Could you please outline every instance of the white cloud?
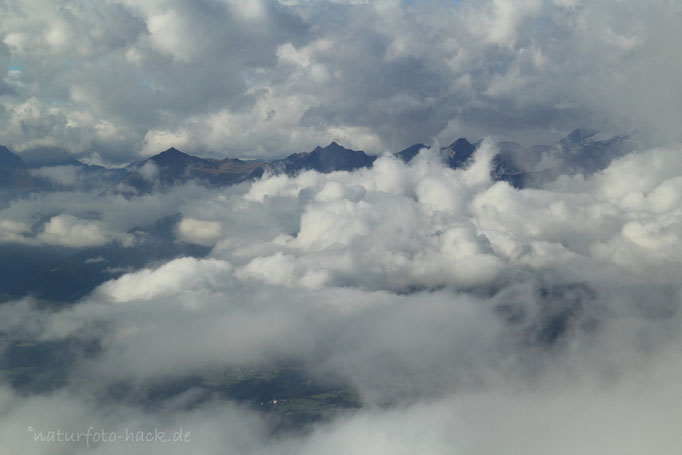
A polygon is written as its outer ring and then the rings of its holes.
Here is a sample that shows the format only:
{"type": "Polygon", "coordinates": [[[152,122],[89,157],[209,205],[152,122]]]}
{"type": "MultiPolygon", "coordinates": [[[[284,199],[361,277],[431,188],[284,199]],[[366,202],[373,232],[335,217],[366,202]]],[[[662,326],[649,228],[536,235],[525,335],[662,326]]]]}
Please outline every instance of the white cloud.
{"type": "Polygon", "coordinates": [[[192,54],[191,41],[188,39],[186,30],[187,26],[183,23],[183,19],[174,9],[161,14],[149,16],[147,20],[147,26],[151,35],[151,40],[160,51],[167,54],[180,61],[188,61],[192,54]]]}
{"type": "MultiPolygon", "coordinates": [[[[189,284],[199,291],[204,287],[211,287],[220,280],[230,271],[231,267],[229,263],[213,259],[201,260],[187,257],[172,261],[155,270],[147,269],[133,273],[124,275],[119,278],[106,283],[100,287],[99,292],[113,301],[119,303],[166,296],[188,288],[189,284]]],[[[196,302],[192,305],[201,305],[201,302],[196,302]]]]}
{"type": "Polygon", "coordinates": [[[22,243],[25,241],[25,235],[30,233],[30,227],[24,223],[9,219],[0,219],[0,242],[7,243],[15,242],[22,243]]]}
{"type": "Polygon", "coordinates": [[[191,218],[183,218],[178,225],[178,233],[180,234],[180,238],[185,241],[202,245],[214,245],[221,237],[221,226],[218,222],[199,220],[191,218]]]}
{"type": "Polygon", "coordinates": [[[295,257],[291,255],[285,255],[279,252],[271,256],[265,257],[257,257],[253,259],[244,267],[237,272],[237,276],[241,278],[254,278],[263,282],[270,284],[289,286],[297,285],[314,289],[322,287],[328,279],[328,273],[324,269],[316,270],[306,270],[305,266],[298,264],[295,257]]]}
{"type": "Polygon", "coordinates": [[[51,218],[45,225],[43,230],[38,237],[39,241],[47,244],[58,245],[73,247],[96,246],[105,244],[113,240],[109,233],[97,222],[82,220],[70,215],[58,215],[51,218]]]}

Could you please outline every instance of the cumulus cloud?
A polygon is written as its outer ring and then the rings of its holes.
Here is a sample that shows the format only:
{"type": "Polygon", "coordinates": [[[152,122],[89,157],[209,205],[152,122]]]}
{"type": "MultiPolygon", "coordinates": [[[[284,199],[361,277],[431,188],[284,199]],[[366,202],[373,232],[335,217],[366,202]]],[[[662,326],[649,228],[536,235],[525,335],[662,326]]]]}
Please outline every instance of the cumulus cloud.
{"type": "Polygon", "coordinates": [[[208,286],[230,269],[229,264],[215,260],[202,261],[191,258],[182,258],[166,264],[154,271],[148,270],[139,271],[133,274],[127,274],[115,280],[106,283],[100,287],[99,291],[105,296],[116,302],[126,302],[175,293],[183,289],[187,289],[189,285],[200,289],[208,286]],[[207,282],[197,281],[198,277],[207,282]]]}
{"type": "Polygon", "coordinates": [[[66,214],[60,214],[50,218],[36,235],[27,224],[10,219],[0,221],[4,233],[0,239],[1,243],[17,243],[41,245],[53,245],[69,247],[89,247],[98,246],[117,241],[126,246],[134,244],[134,237],[128,234],[112,232],[102,223],[96,220],[80,219],[74,216],[66,214]]]}
{"type": "Polygon", "coordinates": [[[185,218],[179,223],[177,228],[181,238],[186,241],[203,245],[213,245],[217,240],[221,238],[221,227],[220,223],[213,221],[206,221],[189,218],[185,218]]]}
{"type": "Polygon", "coordinates": [[[103,230],[97,223],[79,220],[75,217],[68,215],[58,215],[50,219],[45,225],[44,229],[40,235],[40,240],[46,243],[68,246],[93,246],[108,243],[109,240],[103,230]]]}

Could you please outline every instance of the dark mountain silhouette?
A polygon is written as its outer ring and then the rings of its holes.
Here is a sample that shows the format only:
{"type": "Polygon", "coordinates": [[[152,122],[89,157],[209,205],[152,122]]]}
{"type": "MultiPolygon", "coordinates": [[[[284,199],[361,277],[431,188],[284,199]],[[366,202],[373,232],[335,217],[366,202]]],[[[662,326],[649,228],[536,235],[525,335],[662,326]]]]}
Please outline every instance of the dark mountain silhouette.
{"type": "Polygon", "coordinates": [[[36,186],[35,182],[31,176],[28,168],[22,159],[4,146],[0,146],[0,188],[16,191],[21,191],[31,189],[36,186]]]}
{"type": "MultiPolygon", "coordinates": [[[[445,164],[454,169],[465,167],[469,160],[474,154],[476,147],[464,138],[460,138],[448,146],[440,149],[441,158],[445,164]]],[[[399,158],[405,162],[409,162],[416,157],[419,151],[424,148],[429,149],[428,147],[420,143],[411,146],[395,154],[395,156],[399,158]]]]}
{"type": "MultiPolygon", "coordinates": [[[[30,168],[17,155],[0,146],[0,189],[19,194],[28,191],[91,190],[114,190],[126,193],[145,193],[192,181],[208,186],[226,186],[257,179],[266,173],[294,175],[309,169],[324,173],[339,171],[351,171],[372,166],[377,157],[333,143],[325,147],[317,147],[309,152],[291,154],[285,158],[269,161],[226,158],[220,160],[197,157],[172,148],[122,169],[113,169],[85,164],[70,158],[59,157],[59,166],[71,166],[77,171],[77,182],[71,186],[55,183],[46,178],[32,176],[30,168]]],[[[492,161],[491,175],[493,179],[505,181],[516,187],[536,187],[553,180],[562,174],[579,174],[588,175],[606,168],[612,160],[632,151],[633,147],[626,136],[619,136],[608,139],[599,139],[595,130],[577,129],[555,144],[526,147],[513,142],[500,142],[496,144],[498,151],[492,161]]],[[[472,143],[461,137],[439,151],[444,164],[454,169],[464,168],[469,164],[481,142],[472,143]]],[[[394,155],[405,162],[411,161],[421,149],[429,147],[416,143],[394,155]]]]}
{"type": "MultiPolygon", "coordinates": [[[[454,169],[465,167],[469,160],[474,154],[476,147],[464,138],[460,138],[448,146],[440,149],[441,158],[445,164],[454,169]]],[[[419,151],[424,148],[430,148],[420,143],[411,146],[395,154],[395,156],[399,158],[405,162],[409,162],[416,157],[419,151]]]]}
{"type": "Polygon", "coordinates": [[[122,179],[122,183],[142,192],[149,192],[156,186],[169,186],[193,180],[206,185],[229,185],[259,178],[266,172],[294,175],[305,170],[314,170],[324,173],[336,171],[348,171],[371,166],[376,157],[367,155],[362,151],[347,149],[334,142],[325,147],[318,147],[310,152],[290,155],[283,159],[271,161],[245,160],[226,158],[222,160],[206,159],[186,154],[174,148],[169,149],[148,159],[133,164],[128,167],[128,174],[122,179]]]}
{"type": "MultiPolygon", "coordinates": [[[[562,174],[578,174],[589,175],[604,169],[615,159],[633,151],[634,147],[628,140],[628,136],[618,136],[607,139],[599,139],[597,130],[577,129],[552,145],[537,145],[526,147],[514,142],[503,141],[496,144],[497,152],[491,163],[491,177],[497,181],[505,181],[518,188],[529,187],[538,187],[555,179],[562,174]]],[[[447,147],[441,148],[440,153],[445,164],[454,169],[466,167],[481,142],[471,144],[466,138],[460,138],[447,147]]],[[[424,146],[416,143],[394,155],[406,162],[411,161],[424,146]]]]}
{"type": "Polygon", "coordinates": [[[441,149],[441,154],[445,163],[450,167],[454,169],[460,168],[465,166],[473,155],[475,151],[475,147],[465,138],[458,139],[449,146],[441,149]]]}
{"type": "Polygon", "coordinates": [[[334,142],[333,142],[323,148],[318,146],[311,152],[305,153],[293,154],[282,160],[277,160],[271,163],[271,168],[275,170],[280,169],[288,174],[295,174],[304,170],[315,170],[319,172],[326,173],[337,171],[350,171],[365,167],[371,167],[377,156],[368,156],[362,151],[357,151],[345,148],[334,142]]]}
{"type": "Polygon", "coordinates": [[[420,144],[415,144],[401,151],[396,153],[395,156],[401,159],[402,161],[407,162],[411,161],[415,157],[416,157],[420,150],[425,148],[429,149],[430,147],[425,146],[424,144],[418,143],[420,144]]]}
{"type": "Polygon", "coordinates": [[[129,186],[139,191],[146,192],[151,191],[156,185],[168,186],[182,183],[192,178],[191,172],[194,166],[197,166],[206,161],[201,158],[186,154],[174,148],[171,148],[145,160],[131,164],[127,169],[129,171],[123,179],[121,183],[129,186]]]}

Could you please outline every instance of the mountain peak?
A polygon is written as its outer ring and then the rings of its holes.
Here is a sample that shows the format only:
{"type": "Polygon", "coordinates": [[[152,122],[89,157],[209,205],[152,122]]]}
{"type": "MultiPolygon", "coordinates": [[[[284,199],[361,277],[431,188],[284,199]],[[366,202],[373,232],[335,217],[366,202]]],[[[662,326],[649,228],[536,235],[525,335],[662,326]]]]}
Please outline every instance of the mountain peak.
{"type": "Polygon", "coordinates": [[[158,154],[159,155],[188,155],[180,151],[174,147],[172,147],[158,154]]]}
{"type": "Polygon", "coordinates": [[[313,153],[317,153],[325,151],[349,150],[339,144],[335,141],[330,142],[326,147],[318,146],[311,152],[313,153]]]}
{"type": "Polygon", "coordinates": [[[473,146],[467,139],[462,137],[453,142],[449,147],[449,148],[453,149],[464,148],[468,148],[466,149],[473,147],[473,146]]]}
{"type": "Polygon", "coordinates": [[[172,147],[160,153],[149,158],[151,160],[157,164],[162,165],[171,164],[175,163],[176,164],[188,163],[193,162],[204,161],[203,159],[195,156],[184,153],[173,147],[172,147]]]}
{"type": "Polygon", "coordinates": [[[377,157],[365,155],[365,152],[348,149],[340,145],[337,142],[333,141],[325,147],[317,146],[311,153],[293,154],[280,161],[284,166],[285,172],[292,173],[298,172],[305,169],[312,169],[324,173],[336,171],[348,171],[364,167],[369,167],[377,157]]]}
{"type": "Polygon", "coordinates": [[[464,167],[473,155],[475,151],[475,147],[465,138],[459,138],[450,145],[440,150],[447,165],[455,169],[464,167]]]}
{"type": "Polygon", "coordinates": [[[421,149],[426,148],[430,148],[421,143],[417,143],[401,151],[396,153],[395,156],[396,156],[405,162],[411,161],[418,153],[421,149]]]}

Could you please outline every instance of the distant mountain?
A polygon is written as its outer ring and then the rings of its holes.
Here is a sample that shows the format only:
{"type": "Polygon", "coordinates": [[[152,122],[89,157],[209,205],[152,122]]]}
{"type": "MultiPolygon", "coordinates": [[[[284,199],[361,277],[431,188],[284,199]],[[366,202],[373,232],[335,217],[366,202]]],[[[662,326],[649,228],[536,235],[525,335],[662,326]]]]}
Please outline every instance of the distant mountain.
{"type": "MultiPolygon", "coordinates": [[[[448,146],[440,148],[440,154],[445,164],[454,169],[465,167],[477,148],[465,138],[460,138],[448,146]]],[[[430,148],[420,143],[411,146],[395,154],[395,156],[406,162],[410,162],[415,157],[421,149],[430,148]]]]}
{"type": "Polygon", "coordinates": [[[126,173],[121,169],[112,169],[101,166],[85,164],[62,151],[54,156],[46,155],[41,160],[31,156],[26,160],[18,155],[13,153],[6,147],[0,145],[0,188],[5,196],[20,196],[28,192],[41,191],[102,190],[122,179],[126,173]]]}
{"type": "Polygon", "coordinates": [[[411,161],[415,157],[416,157],[420,150],[425,148],[427,149],[431,148],[426,146],[423,144],[419,143],[411,146],[401,151],[396,153],[395,156],[401,159],[402,161],[407,162],[411,161]]]}
{"type": "Polygon", "coordinates": [[[334,142],[333,142],[323,148],[318,146],[311,152],[305,153],[293,154],[282,160],[278,160],[271,162],[269,168],[276,171],[280,170],[288,174],[295,174],[304,170],[315,170],[319,172],[326,173],[337,171],[352,171],[360,168],[371,167],[377,156],[369,156],[362,151],[357,151],[345,148],[334,142]]]}
{"type": "Polygon", "coordinates": [[[512,142],[498,142],[496,145],[498,149],[498,153],[493,158],[491,162],[491,177],[496,181],[505,181],[515,187],[519,188],[523,187],[525,175],[523,170],[517,164],[517,158],[523,155],[525,148],[519,144],[512,142]]]}
{"type": "Polygon", "coordinates": [[[452,168],[455,169],[465,166],[474,154],[476,148],[465,138],[458,139],[449,146],[441,149],[441,154],[445,163],[452,168]]]}
{"type": "Polygon", "coordinates": [[[22,159],[17,155],[13,153],[6,147],[0,145],[0,167],[4,169],[26,168],[26,166],[22,159]]]}
{"type": "Polygon", "coordinates": [[[497,144],[499,151],[493,161],[492,176],[499,180],[504,180],[517,187],[538,187],[557,178],[561,175],[581,174],[587,176],[605,169],[613,160],[633,151],[635,146],[629,141],[627,136],[620,136],[604,139],[599,139],[597,130],[577,129],[557,142],[551,145],[537,145],[526,148],[518,144],[509,142],[502,142],[497,144]]]}
{"type": "Polygon", "coordinates": [[[245,160],[226,158],[222,160],[206,159],[186,154],[173,147],[159,154],[129,166],[127,175],[122,179],[122,183],[143,192],[151,191],[156,185],[167,186],[178,184],[193,180],[206,185],[229,185],[259,178],[266,172],[294,175],[305,170],[314,170],[324,173],[336,171],[351,171],[359,168],[371,166],[376,157],[367,155],[362,151],[347,149],[334,142],[325,147],[318,147],[310,152],[290,155],[286,158],[272,161],[245,160]]]}
{"type": "Polygon", "coordinates": [[[0,146],[0,188],[15,191],[20,191],[34,188],[37,185],[31,176],[28,168],[20,157],[12,152],[4,146],[0,146]]]}
{"type": "MultiPolygon", "coordinates": [[[[604,169],[615,159],[632,151],[634,147],[628,140],[627,136],[618,136],[606,139],[599,139],[597,130],[577,129],[554,144],[525,147],[517,143],[504,141],[496,144],[498,152],[493,158],[491,168],[491,177],[497,181],[505,181],[518,188],[529,187],[538,187],[555,179],[562,174],[578,174],[589,175],[604,169]]],[[[440,153],[445,164],[454,169],[466,167],[480,143],[473,144],[461,137],[449,146],[441,148],[440,153]]],[[[429,148],[421,144],[416,144],[395,154],[399,158],[406,162],[411,161],[422,148],[429,148]]]]}
{"type": "Polygon", "coordinates": [[[174,148],[171,148],[148,159],[138,162],[132,164],[127,168],[128,172],[121,183],[128,185],[139,191],[147,192],[152,190],[155,185],[159,185],[167,186],[182,183],[192,178],[192,171],[195,166],[199,166],[207,160],[186,154],[174,148]]]}
{"type": "MultiPolygon", "coordinates": [[[[47,165],[44,157],[39,164],[26,165],[21,158],[4,147],[0,147],[0,189],[19,194],[28,191],[97,190],[113,190],[124,192],[143,193],[192,181],[208,186],[223,186],[254,180],[266,173],[294,175],[306,170],[313,170],[324,173],[339,171],[351,171],[372,166],[377,157],[361,151],[348,149],[333,141],[326,147],[317,147],[309,152],[292,154],[282,159],[268,161],[225,158],[221,160],[197,157],[172,148],[144,160],[136,162],[123,169],[113,169],[85,164],[71,158],[63,156],[53,163],[47,165]]],[[[562,174],[590,174],[606,168],[612,160],[633,150],[632,146],[624,135],[600,140],[597,130],[577,129],[554,144],[525,147],[513,142],[497,142],[498,152],[492,160],[491,178],[506,181],[516,187],[537,187],[555,179],[562,174]]],[[[463,137],[439,151],[444,164],[454,169],[464,168],[469,164],[480,142],[473,144],[463,137]]],[[[407,163],[411,161],[425,145],[415,144],[394,155],[407,163]]]]}
{"type": "MultiPolygon", "coordinates": [[[[444,163],[448,166],[454,169],[465,167],[469,162],[475,151],[477,146],[473,145],[465,138],[460,138],[448,146],[440,148],[440,155],[444,163]]],[[[416,157],[421,149],[431,149],[423,144],[419,143],[398,152],[394,155],[405,162],[409,162],[416,157]]]]}
{"type": "Polygon", "coordinates": [[[613,160],[622,156],[632,151],[634,147],[628,141],[628,136],[618,136],[607,139],[599,139],[597,135],[600,132],[593,130],[577,129],[561,140],[556,144],[560,149],[560,156],[564,165],[573,171],[585,174],[590,174],[605,169],[613,160]]]}

